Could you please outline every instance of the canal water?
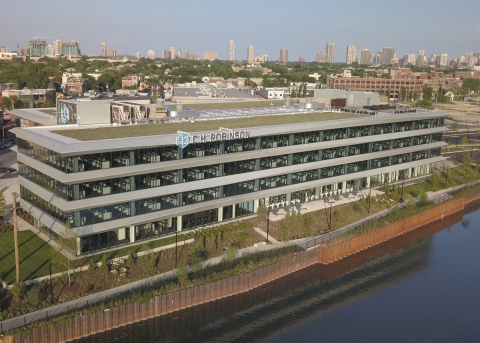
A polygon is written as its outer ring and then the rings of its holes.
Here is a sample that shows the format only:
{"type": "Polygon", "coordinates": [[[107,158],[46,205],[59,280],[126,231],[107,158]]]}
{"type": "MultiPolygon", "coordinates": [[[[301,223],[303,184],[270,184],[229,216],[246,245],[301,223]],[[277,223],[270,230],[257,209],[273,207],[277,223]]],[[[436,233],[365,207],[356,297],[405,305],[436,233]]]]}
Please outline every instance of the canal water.
{"type": "Polygon", "coordinates": [[[480,342],[480,211],[478,204],[465,211],[435,222],[330,265],[326,266],[316,265],[302,270],[247,293],[214,302],[78,340],[83,343],[112,342],[319,342],[480,342]]]}

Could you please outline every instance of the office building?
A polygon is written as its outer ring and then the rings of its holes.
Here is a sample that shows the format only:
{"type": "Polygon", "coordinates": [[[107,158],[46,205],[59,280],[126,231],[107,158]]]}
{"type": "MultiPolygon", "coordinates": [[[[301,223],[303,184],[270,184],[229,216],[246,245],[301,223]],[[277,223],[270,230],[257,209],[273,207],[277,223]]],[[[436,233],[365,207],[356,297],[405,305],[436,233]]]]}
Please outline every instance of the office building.
{"type": "Polygon", "coordinates": [[[181,59],[182,57],[182,53],[181,49],[178,49],[177,56],[178,59],[181,59]]]}
{"type": "Polygon", "coordinates": [[[213,60],[211,61],[218,59],[218,53],[216,52],[212,52],[206,51],[204,54],[204,60],[213,60]]]}
{"type": "Polygon", "coordinates": [[[398,98],[402,87],[409,91],[416,92],[419,96],[422,92],[424,82],[420,79],[390,79],[366,77],[362,78],[348,78],[332,76],[327,76],[327,88],[336,89],[341,89],[349,91],[374,92],[389,92],[391,98],[398,98]]]}
{"type": "Polygon", "coordinates": [[[247,49],[247,61],[248,63],[252,63],[254,60],[254,48],[251,44],[247,49]]]}
{"type": "Polygon", "coordinates": [[[440,67],[444,67],[448,66],[449,58],[448,59],[448,54],[442,54],[438,56],[437,55],[436,65],[440,67]]]}
{"type": "Polygon", "coordinates": [[[406,54],[402,59],[402,63],[404,66],[409,65],[416,65],[416,55],[414,54],[406,54]]]}
{"type": "Polygon", "coordinates": [[[356,46],[354,45],[349,45],[347,46],[346,59],[346,64],[351,64],[354,62],[356,62],[356,46]]]}
{"type": "Polygon", "coordinates": [[[326,43],[326,51],[325,51],[327,55],[327,62],[330,63],[334,63],[334,43],[326,43]]]}
{"type": "Polygon", "coordinates": [[[329,60],[328,59],[327,53],[324,52],[320,52],[316,54],[316,62],[321,63],[325,63],[329,60]]]}
{"type": "Polygon", "coordinates": [[[235,61],[235,44],[233,40],[230,40],[228,46],[228,60],[231,61],[235,61]]]}
{"type": "Polygon", "coordinates": [[[0,53],[7,53],[8,51],[8,49],[4,46],[0,46],[0,53]]]}
{"type": "Polygon", "coordinates": [[[280,51],[279,62],[283,63],[287,63],[288,61],[288,50],[284,48],[280,49],[280,51]]]}
{"type": "Polygon", "coordinates": [[[425,50],[419,50],[417,54],[416,63],[417,66],[422,66],[426,65],[426,55],[425,50]]]}
{"type": "MultiPolygon", "coordinates": [[[[61,41],[57,39],[57,40],[54,41],[53,47],[54,51],[54,55],[58,56],[61,55],[62,51],[62,46],[61,41]]],[[[103,50],[103,44],[105,44],[104,42],[102,45],[102,52],[103,50]]]]}
{"type": "Polygon", "coordinates": [[[174,47],[170,47],[170,57],[171,59],[175,59],[176,55],[175,54],[175,49],[174,47]]]}
{"type": "Polygon", "coordinates": [[[154,50],[149,50],[147,53],[147,58],[151,59],[155,59],[156,58],[156,54],[154,50]]]}
{"type": "MultiPolygon", "coordinates": [[[[234,119],[211,120],[212,113],[204,116],[209,119],[202,124],[202,131],[194,131],[195,124],[185,133],[185,123],[158,124],[159,133],[131,138],[135,125],[124,128],[102,126],[102,136],[90,131],[79,140],[74,137],[83,131],[76,118],[81,116],[83,124],[115,121],[153,112],[132,102],[112,104],[102,100],[85,102],[62,100],[57,102],[58,127],[18,127],[11,130],[17,135],[21,206],[34,217],[34,225],[55,237],[63,232],[67,222],[75,231],[78,255],[154,239],[254,214],[260,206],[276,208],[309,202],[326,197],[354,192],[359,190],[429,174],[431,164],[446,159],[442,156],[444,121],[449,113],[423,110],[406,114],[399,113],[362,115],[339,113],[298,113],[294,106],[281,107],[286,124],[279,123],[279,114],[267,118],[263,109],[247,109],[251,121],[247,129],[234,119]],[[255,125],[257,114],[261,120],[255,125]]],[[[11,113],[18,119],[35,117],[31,110],[15,110],[11,113]]],[[[204,118],[200,112],[196,120],[204,118]]]]}
{"type": "Polygon", "coordinates": [[[29,56],[34,57],[42,57],[47,55],[47,45],[46,41],[42,41],[38,39],[34,39],[29,41],[29,56]]]}
{"type": "Polygon", "coordinates": [[[360,53],[360,59],[359,63],[363,65],[371,65],[373,61],[372,54],[369,49],[362,49],[360,53]]]}
{"type": "Polygon", "coordinates": [[[76,57],[81,56],[80,45],[81,44],[77,41],[73,40],[70,42],[60,42],[61,46],[61,55],[66,56],[76,57]]]}
{"type": "Polygon", "coordinates": [[[383,65],[387,65],[392,64],[392,59],[396,57],[395,52],[395,48],[388,46],[387,46],[383,48],[382,55],[382,63],[383,65]]]}

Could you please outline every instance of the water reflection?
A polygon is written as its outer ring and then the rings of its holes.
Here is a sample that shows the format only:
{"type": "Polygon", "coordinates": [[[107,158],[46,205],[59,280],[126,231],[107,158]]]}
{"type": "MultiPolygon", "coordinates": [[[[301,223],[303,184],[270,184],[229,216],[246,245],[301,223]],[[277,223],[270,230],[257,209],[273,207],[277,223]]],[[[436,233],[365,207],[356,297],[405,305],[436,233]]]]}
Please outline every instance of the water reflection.
{"type": "MultiPolygon", "coordinates": [[[[318,336],[308,336],[298,332],[304,327],[308,327],[340,309],[348,308],[351,304],[412,278],[431,267],[434,251],[433,234],[462,220],[463,213],[458,213],[410,232],[327,266],[317,265],[299,271],[249,292],[124,327],[84,338],[76,341],[84,343],[111,342],[243,342],[273,340],[286,341],[319,341],[318,336]]],[[[478,204],[468,210],[478,210],[478,204]]],[[[350,323],[344,323],[344,328],[348,327],[350,323]]]]}

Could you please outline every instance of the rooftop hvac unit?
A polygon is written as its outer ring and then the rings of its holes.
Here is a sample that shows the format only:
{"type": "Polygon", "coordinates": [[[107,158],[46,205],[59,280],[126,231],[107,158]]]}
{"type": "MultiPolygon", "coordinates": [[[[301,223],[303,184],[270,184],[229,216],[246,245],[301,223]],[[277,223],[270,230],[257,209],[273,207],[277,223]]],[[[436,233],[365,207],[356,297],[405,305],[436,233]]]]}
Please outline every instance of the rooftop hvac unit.
{"type": "Polygon", "coordinates": [[[147,111],[145,105],[140,105],[132,104],[130,105],[131,111],[131,115],[132,121],[137,122],[147,122],[148,120],[148,116],[147,111]]]}
{"type": "Polygon", "coordinates": [[[131,117],[130,106],[122,104],[117,104],[119,105],[112,105],[112,121],[116,123],[130,123],[131,121],[131,117]]]}

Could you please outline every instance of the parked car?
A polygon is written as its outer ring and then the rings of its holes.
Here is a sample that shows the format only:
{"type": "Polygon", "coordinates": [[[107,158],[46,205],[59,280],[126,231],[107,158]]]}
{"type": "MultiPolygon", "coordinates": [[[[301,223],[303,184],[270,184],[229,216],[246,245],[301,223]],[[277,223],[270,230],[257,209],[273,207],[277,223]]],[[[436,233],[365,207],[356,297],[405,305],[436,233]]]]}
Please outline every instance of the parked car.
{"type": "Polygon", "coordinates": [[[8,167],[0,167],[0,173],[9,173],[16,172],[16,169],[8,167]]]}

